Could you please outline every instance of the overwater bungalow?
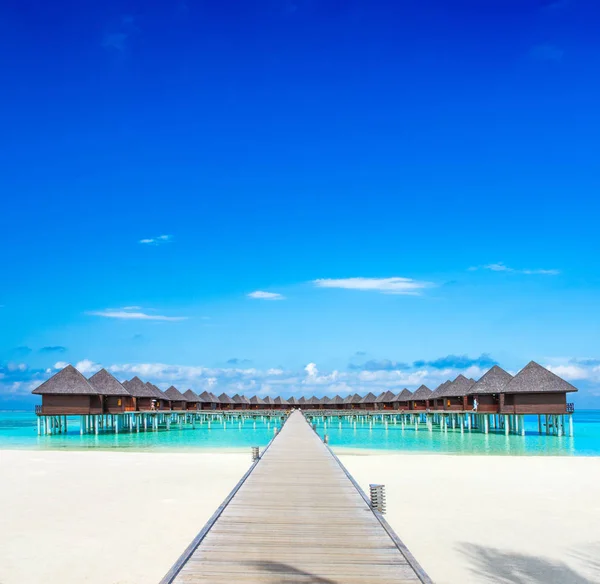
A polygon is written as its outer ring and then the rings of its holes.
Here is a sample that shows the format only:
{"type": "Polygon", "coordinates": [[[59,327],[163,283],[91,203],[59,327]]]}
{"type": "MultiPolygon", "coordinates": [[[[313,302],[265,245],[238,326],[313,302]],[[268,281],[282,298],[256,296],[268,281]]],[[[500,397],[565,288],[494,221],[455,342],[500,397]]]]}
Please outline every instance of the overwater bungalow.
{"type": "Polygon", "coordinates": [[[305,408],[306,410],[306,403],[307,401],[305,397],[304,396],[300,396],[302,397],[298,398],[298,406],[301,408],[305,408]]]}
{"type": "Polygon", "coordinates": [[[278,409],[280,410],[285,409],[289,406],[289,402],[284,398],[280,396],[277,396],[274,400],[274,409],[278,409]]]}
{"type": "Polygon", "coordinates": [[[250,400],[244,395],[235,394],[232,399],[234,403],[233,405],[233,409],[241,410],[245,410],[250,408],[250,400]]]}
{"type": "Polygon", "coordinates": [[[101,414],[103,410],[102,399],[101,395],[95,387],[91,385],[85,377],[71,365],[69,365],[33,390],[33,394],[42,396],[42,405],[36,408],[36,413],[46,415],[67,415],[76,414],[80,415],[101,414]]]}
{"type": "Polygon", "coordinates": [[[433,409],[443,409],[443,401],[442,394],[445,389],[452,383],[449,379],[441,384],[435,389],[430,393],[428,401],[429,401],[429,406],[433,409]]]}
{"type": "Polygon", "coordinates": [[[342,408],[345,409],[352,409],[352,403],[353,395],[350,394],[343,398],[343,403],[342,408]]]}
{"type": "Polygon", "coordinates": [[[187,389],[183,394],[186,400],[186,409],[189,411],[197,410],[201,410],[202,398],[190,389],[187,389]]]}
{"type": "Polygon", "coordinates": [[[567,403],[567,393],[578,391],[574,386],[532,360],[508,382],[501,390],[499,402],[499,413],[504,414],[541,414],[557,415],[565,414],[573,411],[572,405],[567,403]]]}
{"type": "Polygon", "coordinates": [[[377,398],[373,393],[369,392],[360,402],[360,408],[363,409],[371,410],[376,409],[376,402],[377,398]]]}
{"type": "Polygon", "coordinates": [[[466,378],[464,375],[460,374],[453,382],[447,385],[438,396],[442,398],[443,404],[442,406],[444,410],[455,411],[465,411],[467,408],[467,395],[470,388],[475,384],[474,380],[466,378]]]}
{"type": "Polygon", "coordinates": [[[102,369],[88,379],[88,381],[103,397],[102,409],[103,413],[117,414],[136,410],[135,399],[121,383],[105,369],[102,369]]]}
{"type": "Polygon", "coordinates": [[[329,396],[324,396],[320,399],[320,403],[321,409],[332,409],[331,402],[331,398],[327,397],[329,396]]]}
{"type": "Polygon", "coordinates": [[[382,409],[386,410],[389,409],[393,409],[393,405],[392,400],[396,397],[394,393],[388,390],[379,395],[376,399],[376,405],[377,409],[382,409]]]}
{"type": "Polygon", "coordinates": [[[312,396],[306,400],[306,402],[305,406],[307,409],[314,410],[319,409],[321,404],[320,399],[315,396],[312,396]]]}
{"type": "Polygon", "coordinates": [[[477,411],[483,413],[499,413],[500,395],[507,384],[514,377],[496,364],[475,383],[470,387],[467,393],[467,400],[466,409],[474,409],[474,401],[477,400],[477,411]]]}
{"type": "Polygon", "coordinates": [[[269,396],[266,396],[264,399],[264,403],[266,408],[269,409],[273,409],[275,404],[273,398],[269,396]]]}
{"type": "Polygon", "coordinates": [[[135,399],[136,407],[136,411],[150,411],[156,409],[156,398],[153,390],[150,388],[136,376],[128,381],[124,381],[123,385],[135,399]]]}
{"type": "Polygon", "coordinates": [[[289,398],[287,400],[290,407],[298,407],[299,403],[297,398],[293,396],[289,398]]]}
{"type": "Polygon", "coordinates": [[[352,396],[351,409],[356,409],[354,408],[360,409],[363,398],[364,397],[360,396],[357,392],[352,396]]]}
{"type": "Polygon", "coordinates": [[[339,410],[343,409],[344,405],[344,400],[338,395],[337,395],[330,399],[329,406],[332,409],[339,410]]]}
{"type": "Polygon", "coordinates": [[[173,386],[170,386],[163,394],[171,401],[171,410],[183,411],[187,409],[186,399],[183,393],[182,393],[173,386]]]}
{"type": "Polygon", "coordinates": [[[405,388],[395,396],[392,400],[392,405],[393,409],[402,410],[409,409],[409,403],[413,394],[411,391],[405,388]]]}
{"type": "Polygon", "coordinates": [[[155,385],[150,382],[146,382],[146,386],[149,387],[154,396],[155,402],[155,408],[158,410],[171,410],[171,403],[170,399],[166,396],[164,392],[162,391],[155,385]]]}
{"type": "Polygon", "coordinates": [[[215,396],[212,392],[205,391],[199,396],[202,400],[201,407],[204,410],[216,410],[220,405],[219,398],[215,396]]]}
{"type": "Polygon", "coordinates": [[[266,408],[266,405],[263,399],[258,396],[254,396],[250,398],[250,408],[253,409],[262,409],[266,408]]]}
{"type": "Polygon", "coordinates": [[[421,385],[412,395],[409,402],[409,410],[422,411],[428,410],[431,406],[430,398],[433,393],[427,386],[421,385]]]}
{"type": "Polygon", "coordinates": [[[232,398],[224,392],[218,396],[219,404],[219,408],[223,410],[229,410],[233,409],[234,405],[234,402],[232,398]]]}

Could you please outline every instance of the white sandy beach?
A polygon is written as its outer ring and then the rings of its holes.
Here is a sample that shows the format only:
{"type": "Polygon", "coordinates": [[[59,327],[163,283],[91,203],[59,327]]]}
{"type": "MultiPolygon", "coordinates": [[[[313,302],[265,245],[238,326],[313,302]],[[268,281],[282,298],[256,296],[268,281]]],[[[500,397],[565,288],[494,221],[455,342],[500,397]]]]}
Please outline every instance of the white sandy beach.
{"type": "MultiPolygon", "coordinates": [[[[0,583],[5,584],[53,583],[120,584],[147,584],[159,581],[249,467],[250,454],[17,451],[0,451],[0,583]]],[[[600,458],[500,457],[380,454],[341,454],[340,459],[366,491],[371,481],[386,484],[389,522],[437,584],[493,582],[527,584],[587,584],[600,582],[600,458]]]]}
{"type": "Polygon", "coordinates": [[[600,582],[600,458],[566,457],[527,457],[376,454],[360,455],[342,454],[338,451],[340,459],[367,494],[370,482],[386,484],[388,513],[385,517],[436,584],[474,583],[533,584],[588,584],[600,582]]]}
{"type": "Polygon", "coordinates": [[[251,453],[159,453],[20,451],[0,450],[0,584],[75,584],[151,584],[160,580],[251,465],[251,453]]]}

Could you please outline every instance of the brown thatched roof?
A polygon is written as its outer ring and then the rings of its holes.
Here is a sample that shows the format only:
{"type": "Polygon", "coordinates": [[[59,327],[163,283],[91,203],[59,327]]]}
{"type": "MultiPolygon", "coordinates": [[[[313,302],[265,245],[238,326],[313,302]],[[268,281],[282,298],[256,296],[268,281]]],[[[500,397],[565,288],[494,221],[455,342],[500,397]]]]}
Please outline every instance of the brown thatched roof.
{"type": "Polygon", "coordinates": [[[235,394],[232,399],[235,403],[246,404],[246,405],[251,403],[250,402],[249,398],[244,395],[235,394]]]}
{"type": "Polygon", "coordinates": [[[363,399],[359,394],[355,393],[352,397],[352,404],[357,404],[361,403],[363,399]]]}
{"type": "Polygon", "coordinates": [[[553,393],[572,392],[579,391],[575,387],[560,377],[533,361],[532,361],[515,375],[503,388],[502,393],[553,393]]]}
{"type": "Polygon", "coordinates": [[[433,393],[427,386],[421,385],[412,395],[410,398],[410,401],[417,401],[430,399],[433,393]]]}
{"type": "Polygon", "coordinates": [[[376,403],[389,403],[394,399],[395,395],[394,393],[388,390],[388,391],[384,392],[377,397],[376,399],[376,403]]]}
{"type": "Polygon", "coordinates": [[[264,404],[266,405],[270,405],[270,406],[274,405],[274,401],[272,397],[268,396],[267,395],[264,399],[264,404]]]}
{"type": "Polygon", "coordinates": [[[86,378],[76,369],[71,364],[60,371],[32,391],[33,394],[41,394],[88,395],[99,395],[98,390],[90,384],[86,378]]]}
{"type": "Polygon", "coordinates": [[[288,398],[288,401],[287,399],[289,405],[299,405],[298,399],[296,397],[292,396],[293,397],[288,398]]]}
{"type": "Polygon", "coordinates": [[[301,396],[298,400],[298,404],[301,405],[303,405],[307,403],[307,399],[303,396],[301,396]]]}
{"type": "Polygon", "coordinates": [[[219,403],[219,399],[213,394],[211,392],[205,391],[199,396],[203,401],[203,403],[215,404],[219,403]]]}
{"type": "Polygon", "coordinates": [[[362,397],[361,403],[375,403],[376,399],[377,399],[375,395],[373,393],[369,392],[363,399],[362,397]]]}
{"type": "Polygon", "coordinates": [[[306,402],[309,405],[319,405],[321,404],[321,400],[315,396],[311,396],[313,397],[308,398],[306,402]]]}
{"type": "Polygon", "coordinates": [[[338,406],[343,404],[344,402],[344,400],[338,395],[337,395],[330,399],[330,405],[334,405],[338,406]]]}
{"type": "Polygon", "coordinates": [[[343,399],[343,403],[346,404],[351,404],[354,396],[350,394],[343,399]]]}
{"type": "Polygon", "coordinates": [[[187,403],[201,403],[204,401],[197,394],[190,389],[188,389],[183,394],[187,403]]]}
{"type": "Polygon", "coordinates": [[[466,395],[475,382],[470,379],[466,378],[464,375],[460,374],[453,382],[445,387],[438,395],[438,397],[462,397],[466,395]]]}
{"type": "Polygon", "coordinates": [[[128,381],[123,382],[123,384],[132,396],[137,398],[141,397],[148,398],[154,398],[155,396],[153,390],[149,387],[136,376],[128,381]]]}
{"type": "Polygon", "coordinates": [[[323,396],[320,400],[320,403],[323,405],[330,404],[332,399],[327,396],[323,396]]]}
{"type": "Polygon", "coordinates": [[[495,365],[484,375],[483,375],[479,381],[472,385],[468,391],[468,395],[495,394],[501,393],[506,384],[512,379],[512,375],[507,372],[503,369],[496,365],[495,365]]]}
{"type": "Polygon", "coordinates": [[[234,402],[230,396],[223,392],[222,394],[218,396],[218,399],[221,404],[233,404],[234,402]]]}
{"type": "Polygon", "coordinates": [[[452,382],[453,381],[447,380],[441,384],[434,390],[432,391],[428,397],[430,399],[434,399],[442,396],[442,395],[444,391],[452,382]]]}
{"type": "Polygon", "coordinates": [[[149,387],[152,392],[155,399],[170,401],[170,398],[156,386],[150,382],[146,382],[146,386],[149,387]]]}
{"type": "Polygon", "coordinates": [[[265,405],[265,401],[261,398],[258,396],[254,396],[250,398],[250,403],[254,405],[265,405]]]}
{"type": "Polygon", "coordinates": [[[413,395],[411,391],[406,388],[405,388],[391,401],[396,402],[406,402],[410,401],[413,395]]]}
{"type": "Polygon", "coordinates": [[[89,378],[88,381],[99,393],[105,396],[129,396],[131,395],[127,389],[113,376],[109,372],[104,369],[102,369],[89,378]]]}
{"type": "Polygon", "coordinates": [[[171,386],[163,393],[172,401],[186,401],[186,398],[184,394],[183,394],[173,386],[171,386]]]}
{"type": "Polygon", "coordinates": [[[289,402],[284,398],[279,396],[274,399],[274,403],[278,405],[289,405],[289,402]]]}

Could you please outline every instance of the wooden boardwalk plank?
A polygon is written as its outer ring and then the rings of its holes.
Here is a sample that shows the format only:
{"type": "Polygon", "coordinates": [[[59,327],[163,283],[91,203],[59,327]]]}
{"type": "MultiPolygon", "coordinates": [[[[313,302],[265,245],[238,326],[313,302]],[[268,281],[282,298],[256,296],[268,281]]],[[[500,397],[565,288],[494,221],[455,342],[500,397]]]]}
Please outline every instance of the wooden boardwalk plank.
{"type": "Polygon", "coordinates": [[[313,431],[299,411],[292,413],[279,434],[272,442],[260,460],[244,478],[167,576],[162,584],[193,584],[203,582],[238,582],[252,584],[278,584],[290,582],[324,584],[410,584],[431,582],[384,520],[372,510],[361,491],[336,458],[313,431]]]}

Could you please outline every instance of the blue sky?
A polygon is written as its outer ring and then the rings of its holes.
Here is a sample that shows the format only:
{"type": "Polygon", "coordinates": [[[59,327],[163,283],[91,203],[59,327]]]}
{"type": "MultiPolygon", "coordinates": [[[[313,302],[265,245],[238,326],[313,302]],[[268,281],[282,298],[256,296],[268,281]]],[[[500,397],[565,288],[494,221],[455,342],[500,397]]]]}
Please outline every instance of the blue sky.
{"type": "Polygon", "coordinates": [[[0,278],[0,407],[30,407],[30,389],[68,361],[91,373],[102,364],[123,379],[137,373],[160,384],[256,393],[335,393],[433,385],[460,371],[476,376],[494,361],[514,372],[534,358],[579,386],[578,405],[600,406],[599,294],[598,253],[600,94],[600,8],[592,0],[512,0],[464,1],[265,0],[234,3],[188,0],[178,2],[57,2],[4,2],[0,7],[0,128],[0,245],[3,267],[0,278]]]}

